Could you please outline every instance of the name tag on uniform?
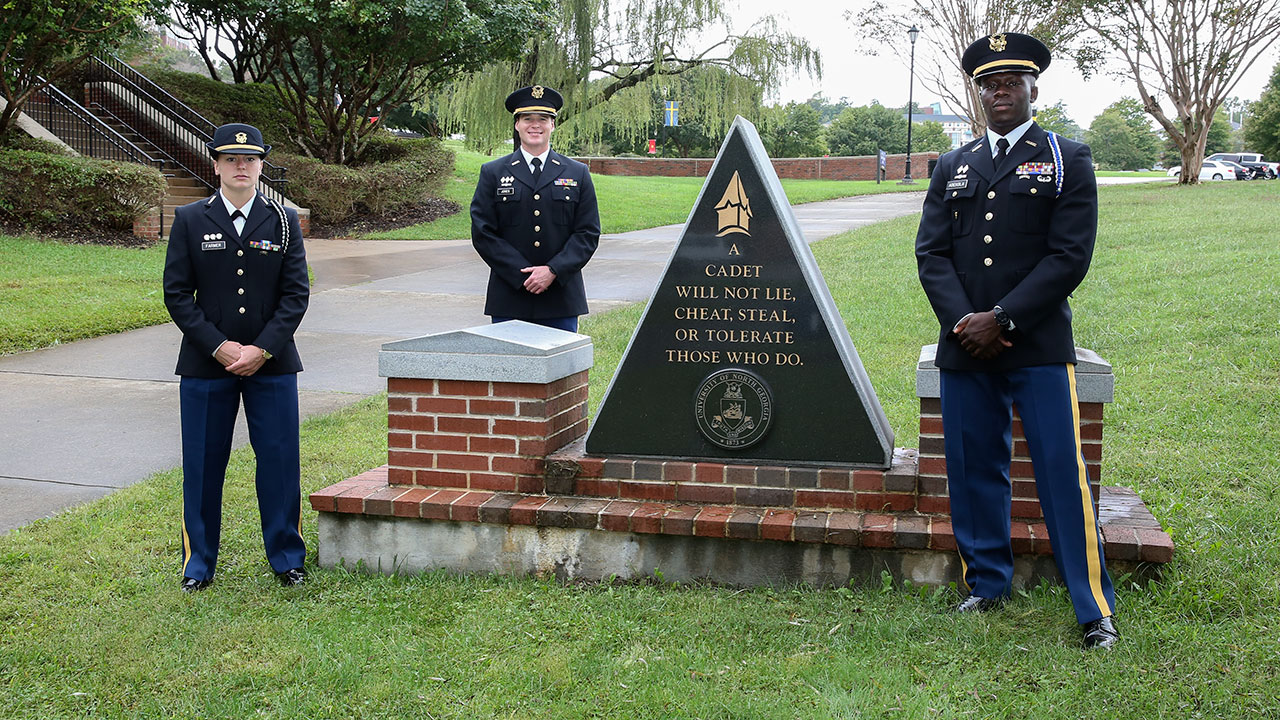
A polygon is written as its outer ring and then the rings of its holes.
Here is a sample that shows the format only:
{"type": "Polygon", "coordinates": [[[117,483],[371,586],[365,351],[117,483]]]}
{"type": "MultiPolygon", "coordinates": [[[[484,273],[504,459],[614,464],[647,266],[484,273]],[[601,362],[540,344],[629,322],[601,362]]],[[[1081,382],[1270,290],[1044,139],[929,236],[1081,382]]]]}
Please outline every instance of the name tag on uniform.
{"type": "Polygon", "coordinates": [[[219,250],[224,250],[226,247],[226,240],[219,240],[217,241],[208,241],[202,242],[202,251],[219,250]]]}
{"type": "Polygon", "coordinates": [[[968,180],[966,179],[949,180],[946,186],[948,190],[955,189],[962,189],[967,188],[968,180]]]}
{"type": "Polygon", "coordinates": [[[507,196],[515,194],[515,187],[498,187],[497,190],[497,196],[507,196]]]}

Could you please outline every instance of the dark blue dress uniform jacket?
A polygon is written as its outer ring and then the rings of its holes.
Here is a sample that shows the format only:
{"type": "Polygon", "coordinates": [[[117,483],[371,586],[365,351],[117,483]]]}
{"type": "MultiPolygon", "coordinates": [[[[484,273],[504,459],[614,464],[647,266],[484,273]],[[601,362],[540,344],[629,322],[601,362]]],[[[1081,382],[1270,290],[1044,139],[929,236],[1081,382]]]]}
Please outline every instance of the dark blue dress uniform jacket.
{"type": "Polygon", "coordinates": [[[559,318],[585,314],[588,310],[581,271],[598,247],[600,226],[595,190],[586,165],[552,151],[536,184],[520,150],[483,165],[470,209],[473,245],[490,268],[485,315],[532,319],[559,318]],[[522,288],[527,274],[519,271],[523,267],[546,265],[558,276],[543,293],[535,295],[522,288]]]}
{"type": "Polygon", "coordinates": [[[212,355],[225,339],[261,347],[273,355],[257,373],[270,375],[301,372],[302,366],[293,337],[308,305],[309,286],[302,234],[296,211],[279,205],[258,194],[245,224],[243,235],[238,235],[219,195],[177,208],[171,229],[163,280],[165,304],[183,336],[176,369],[178,375],[208,378],[232,377],[212,355]],[[280,208],[290,227],[288,249],[283,248],[280,208]],[[220,234],[221,238],[205,239],[220,234]]]}
{"type": "Polygon", "coordinates": [[[1064,178],[1061,195],[1055,198],[1054,159],[1045,131],[1033,123],[1012,149],[997,173],[986,135],[940,158],[931,179],[916,242],[919,277],[942,327],[935,361],[938,367],[951,370],[994,371],[1038,365],[1076,362],[1068,297],[1084,278],[1091,260],[1096,234],[1097,204],[1096,183],[1089,146],[1059,137],[1064,178]],[[951,329],[967,313],[988,311],[999,304],[1015,323],[1016,329],[1006,335],[1014,344],[992,360],[981,361],[966,353],[951,329]]]}

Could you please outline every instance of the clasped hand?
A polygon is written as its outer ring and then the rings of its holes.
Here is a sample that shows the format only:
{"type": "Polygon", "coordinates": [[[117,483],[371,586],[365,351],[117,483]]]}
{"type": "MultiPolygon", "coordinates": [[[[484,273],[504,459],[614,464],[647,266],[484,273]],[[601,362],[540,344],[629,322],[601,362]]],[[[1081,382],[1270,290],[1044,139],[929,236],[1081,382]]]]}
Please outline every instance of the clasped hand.
{"type": "Polygon", "coordinates": [[[248,377],[257,372],[265,362],[262,349],[254,345],[242,345],[234,341],[228,340],[217,350],[215,357],[224,367],[227,371],[240,376],[248,377]]]}
{"type": "Polygon", "coordinates": [[[992,359],[1011,346],[1012,342],[1002,336],[1002,327],[996,322],[993,310],[979,313],[974,313],[958,323],[954,331],[964,349],[976,358],[983,360],[992,359]]]}

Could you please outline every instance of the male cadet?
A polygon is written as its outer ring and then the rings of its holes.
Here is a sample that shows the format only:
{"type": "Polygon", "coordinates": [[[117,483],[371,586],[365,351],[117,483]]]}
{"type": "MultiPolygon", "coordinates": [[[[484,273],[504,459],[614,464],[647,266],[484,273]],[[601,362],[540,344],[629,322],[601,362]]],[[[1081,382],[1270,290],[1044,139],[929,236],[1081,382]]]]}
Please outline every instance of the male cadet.
{"type": "Polygon", "coordinates": [[[256,192],[263,161],[269,151],[257,129],[244,123],[220,126],[208,146],[221,187],[212,197],[177,208],[171,230],[163,279],[165,304],[183,335],[178,361],[183,459],[183,591],[194,592],[207,588],[214,576],[220,535],[222,488],[241,396],[256,458],[256,486],[266,555],[280,582],[289,587],[303,583],[305,548],[300,532],[300,466],[297,374],[302,368],[293,337],[308,305],[309,281],[298,214],[256,192]]]}
{"type": "Polygon", "coordinates": [[[963,53],[962,65],[979,89],[988,128],[986,135],[940,158],[928,189],[916,242],[920,281],[942,325],[937,353],[952,521],[969,595],[955,608],[960,612],[984,612],[998,608],[1011,593],[1013,561],[1010,539],[1011,406],[1016,404],[1027,439],[1055,561],[1070,594],[1086,647],[1109,647],[1119,638],[1111,618],[1115,605],[1080,443],[1071,316],[1067,298],[1087,274],[1096,236],[1097,194],[1089,147],[1045,132],[1033,122],[1031,107],[1037,96],[1036,78],[1050,63],[1050,52],[1039,40],[1024,34],[1004,33],[978,39],[963,53]]]}
{"type": "Polygon", "coordinates": [[[578,330],[578,316],[588,311],[581,270],[598,247],[600,228],[596,196],[587,166],[550,150],[550,139],[563,98],[553,89],[535,85],[511,92],[505,104],[514,117],[515,152],[483,165],[470,209],[473,246],[491,269],[484,312],[496,323],[516,319],[573,332],[578,330]]]}

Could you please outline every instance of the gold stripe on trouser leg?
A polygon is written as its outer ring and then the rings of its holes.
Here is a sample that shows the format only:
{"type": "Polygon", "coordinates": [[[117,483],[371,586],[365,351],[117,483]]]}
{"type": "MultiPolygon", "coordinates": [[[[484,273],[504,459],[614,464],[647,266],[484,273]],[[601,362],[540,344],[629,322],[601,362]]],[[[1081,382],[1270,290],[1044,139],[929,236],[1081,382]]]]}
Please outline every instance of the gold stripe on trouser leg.
{"type": "Polygon", "coordinates": [[[1066,363],[1070,390],[1078,483],[1081,496],[1088,578],[1091,592],[1099,609],[1103,616],[1110,616],[1113,612],[1102,591],[1101,582],[1102,565],[1099,549],[1099,535],[1089,483],[1086,465],[1083,458],[1080,428],[1080,415],[1074,364],[1066,363]]]}
{"type": "Polygon", "coordinates": [[[962,553],[957,548],[957,554],[960,560],[962,567],[961,583],[964,587],[966,591],[972,591],[971,587],[967,582],[967,563],[966,563],[962,553]]]}
{"type": "Polygon", "coordinates": [[[182,521],[182,531],[184,551],[184,556],[183,571],[184,577],[187,577],[186,570],[191,558],[190,540],[185,523],[185,514],[183,514],[182,521]]]}

